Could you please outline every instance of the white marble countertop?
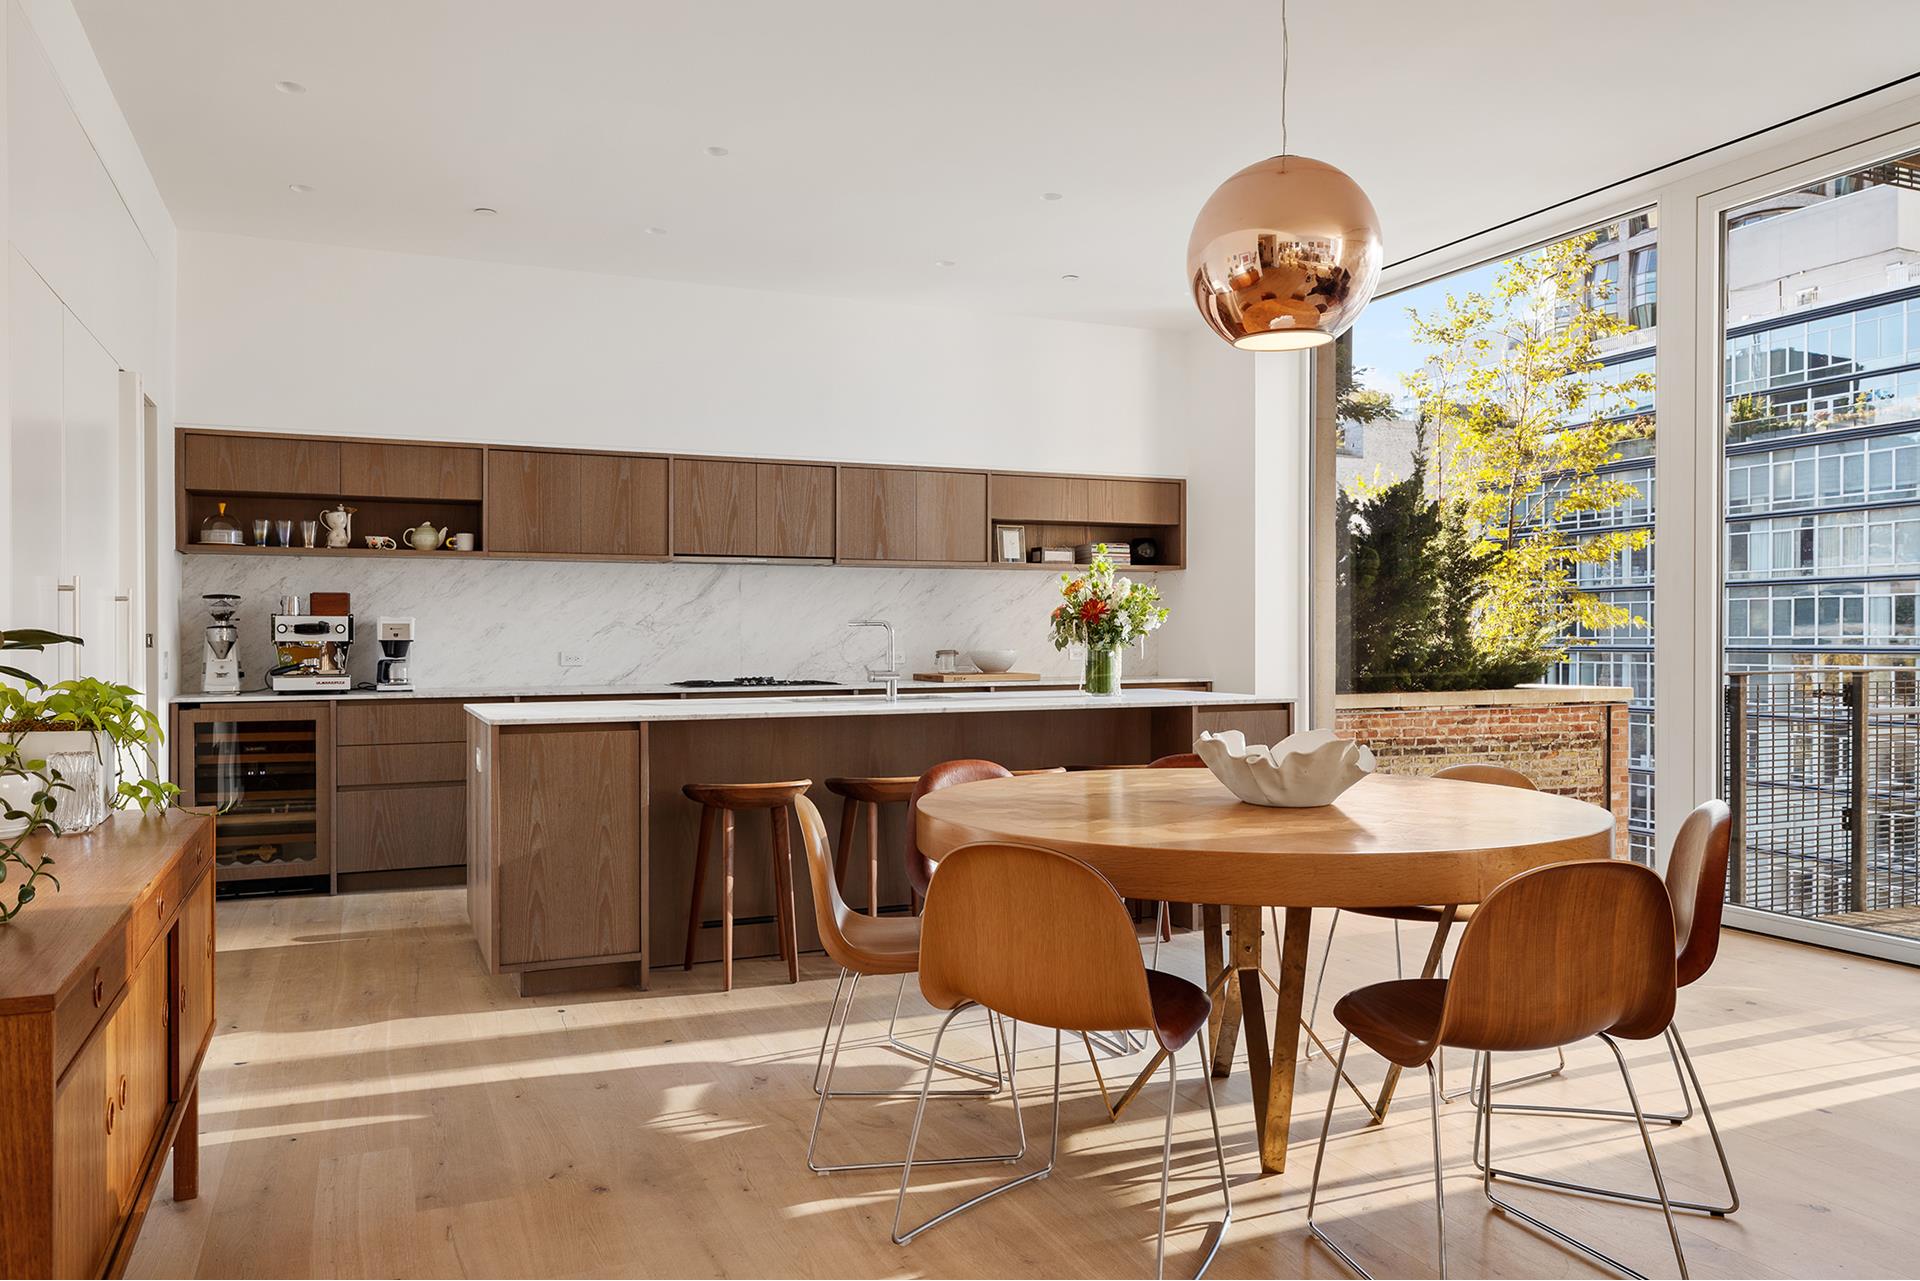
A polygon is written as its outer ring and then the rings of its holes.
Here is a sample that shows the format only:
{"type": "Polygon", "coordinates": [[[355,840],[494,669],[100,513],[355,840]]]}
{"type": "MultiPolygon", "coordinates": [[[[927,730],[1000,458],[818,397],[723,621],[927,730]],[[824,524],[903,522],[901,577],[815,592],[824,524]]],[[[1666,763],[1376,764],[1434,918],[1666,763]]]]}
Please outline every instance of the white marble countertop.
{"type": "MultiPolygon", "coordinates": [[[[402,692],[378,692],[366,689],[326,692],[278,693],[268,690],[249,690],[236,694],[213,694],[184,691],[175,693],[169,701],[176,704],[225,704],[254,702],[418,699],[475,702],[518,699],[582,698],[594,699],[631,699],[720,696],[725,698],[874,696],[884,689],[876,682],[797,687],[688,687],[666,683],[610,685],[535,685],[479,687],[424,687],[402,692]],[[822,691],[805,695],[798,690],[822,691]]],[[[1040,691],[1075,688],[1076,682],[1072,676],[1021,682],[900,682],[902,691],[935,691],[946,694],[1025,690],[1040,691]]],[[[1122,685],[1204,684],[1206,677],[1150,676],[1122,685]]]]}
{"type": "Polygon", "coordinates": [[[1217,707],[1281,703],[1291,700],[1243,694],[1136,688],[1111,696],[1090,695],[1076,691],[1002,691],[955,698],[948,693],[911,693],[893,702],[873,696],[823,696],[653,700],[637,699],[551,703],[476,703],[466,706],[469,714],[483,723],[501,726],[563,725],[619,722],[748,719],[997,712],[1058,711],[1200,706],[1217,707]]]}

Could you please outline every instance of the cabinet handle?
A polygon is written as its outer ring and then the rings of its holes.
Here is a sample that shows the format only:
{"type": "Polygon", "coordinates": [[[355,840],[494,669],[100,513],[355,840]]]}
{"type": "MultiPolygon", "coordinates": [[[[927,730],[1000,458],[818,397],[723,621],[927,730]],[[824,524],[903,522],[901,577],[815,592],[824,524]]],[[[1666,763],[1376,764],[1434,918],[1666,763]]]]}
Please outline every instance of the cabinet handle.
{"type": "Polygon", "coordinates": [[[91,998],[93,1006],[97,1008],[103,1003],[104,993],[104,983],[101,971],[97,966],[93,975],[91,987],[91,998]]]}
{"type": "Polygon", "coordinates": [[[122,1074],[119,1081],[118,1101],[120,1108],[125,1108],[128,1102],[129,1090],[128,1076],[122,1074]]]}
{"type": "Polygon", "coordinates": [[[113,1100],[109,1098],[107,1102],[105,1125],[106,1134],[111,1137],[114,1127],[116,1108],[113,1100]]]}
{"type": "Polygon", "coordinates": [[[166,912],[166,902],[164,894],[155,896],[157,918],[164,919],[166,912]]]}

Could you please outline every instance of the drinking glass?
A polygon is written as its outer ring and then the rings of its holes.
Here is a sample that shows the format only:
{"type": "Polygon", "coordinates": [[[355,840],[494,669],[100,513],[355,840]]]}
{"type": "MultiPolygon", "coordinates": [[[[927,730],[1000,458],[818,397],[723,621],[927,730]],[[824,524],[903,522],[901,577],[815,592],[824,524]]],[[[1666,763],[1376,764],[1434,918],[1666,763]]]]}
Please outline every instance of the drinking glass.
{"type": "Polygon", "coordinates": [[[275,530],[279,545],[283,547],[292,547],[292,523],[291,519],[280,519],[275,521],[275,530]]]}
{"type": "Polygon", "coordinates": [[[316,547],[316,542],[318,523],[313,519],[301,520],[301,531],[304,547],[311,548],[316,547]]]}
{"type": "Polygon", "coordinates": [[[269,520],[262,518],[252,521],[252,527],[255,544],[263,546],[267,544],[269,527],[269,520]]]}

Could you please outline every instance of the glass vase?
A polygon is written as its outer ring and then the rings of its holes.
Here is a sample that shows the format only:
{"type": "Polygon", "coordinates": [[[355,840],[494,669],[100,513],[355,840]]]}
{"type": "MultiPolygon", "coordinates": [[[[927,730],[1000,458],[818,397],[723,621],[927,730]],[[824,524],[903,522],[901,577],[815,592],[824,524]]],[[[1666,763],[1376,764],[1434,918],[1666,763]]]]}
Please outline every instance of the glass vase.
{"type": "Polygon", "coordinates": [[[1120,648],[1088,646],[1083,688],[1086,693],[1100,695],[1113,695],[1120,693],[1122,660],[1120,648]]]}

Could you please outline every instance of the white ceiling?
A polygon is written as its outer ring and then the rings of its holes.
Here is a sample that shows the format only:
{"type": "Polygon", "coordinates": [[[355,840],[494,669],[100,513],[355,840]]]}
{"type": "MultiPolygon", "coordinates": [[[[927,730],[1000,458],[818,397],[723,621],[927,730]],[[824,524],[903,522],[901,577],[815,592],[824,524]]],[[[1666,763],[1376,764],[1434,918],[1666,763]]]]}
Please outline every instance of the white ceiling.
{"type": "MultiPolygon", "coordinates": [[[[1279,0],[405,0],[76,0],[90,37],[177,223],[184,228],[799,292],[1149,325],[1192,323],[1182,260],[1193,212],[1227,173],[1279,150],[1279,0]]],[[[1910,73],[1920,44],[1920,5],[1901,0],[1610,0],[1603,4],[1532,0],[1294,0],[1292,149],[1345,167],[1375,199],[1390,261],[1910,73]]]]}

